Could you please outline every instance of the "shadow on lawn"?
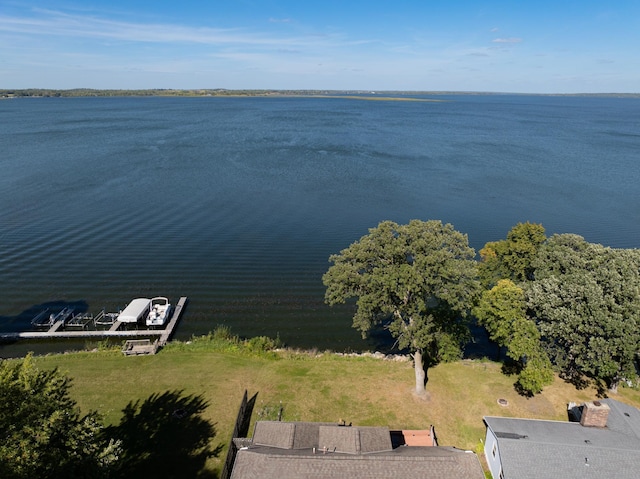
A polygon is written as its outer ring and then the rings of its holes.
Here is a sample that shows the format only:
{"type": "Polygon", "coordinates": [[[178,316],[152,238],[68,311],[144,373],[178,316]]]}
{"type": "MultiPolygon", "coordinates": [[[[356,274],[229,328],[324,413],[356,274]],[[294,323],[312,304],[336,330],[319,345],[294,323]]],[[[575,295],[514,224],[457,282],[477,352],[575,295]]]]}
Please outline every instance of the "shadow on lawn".
{"type": "Polygon", "coordinates": [[[202,396],[184,395],[182,391],[168,391],[162,394],[154,394],[143,401],[130,402],[125,408],[119,425],[107,427],[105,431],[106,437],[121,440],[122,452],[114,478],[199,478],[212,479],[217,476],[204,468],[208,458],[217,457],[223,446],[211,447],[211,441],[216,435],[215,425],[201,416],[208,405],[202,396]]]}

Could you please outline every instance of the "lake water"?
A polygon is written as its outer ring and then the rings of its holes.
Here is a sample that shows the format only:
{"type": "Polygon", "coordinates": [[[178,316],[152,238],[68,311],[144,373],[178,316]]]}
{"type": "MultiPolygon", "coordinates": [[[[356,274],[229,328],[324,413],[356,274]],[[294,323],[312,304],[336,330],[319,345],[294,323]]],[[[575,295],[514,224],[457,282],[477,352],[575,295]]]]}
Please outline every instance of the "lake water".
{"type": "Polygon", "coordinates": [[[640,247],[640,101],[636,99],[489,95],[434,96],[439,102],[371,101],[342,98],[94,98],[1,100],[0,106],[0,331],[26,329],[33,312],[50,303],[71,302],[92,312],[118,309],[136,296],[189,296],[190,302],[176,336],[182,340],[224,324],[241,336],[278,335],[290,346],[359,350],[370,346],[350,326],[350,309],[325,306],[321,277],[329,265],[327,258],[361,237],[382,220],[439,219],[466,233],[476,251],[486,242],[504,238],[514,224],[525,221],[541,222],[549,233],[576,232],[590,241],[616,247],[640,247]]]}

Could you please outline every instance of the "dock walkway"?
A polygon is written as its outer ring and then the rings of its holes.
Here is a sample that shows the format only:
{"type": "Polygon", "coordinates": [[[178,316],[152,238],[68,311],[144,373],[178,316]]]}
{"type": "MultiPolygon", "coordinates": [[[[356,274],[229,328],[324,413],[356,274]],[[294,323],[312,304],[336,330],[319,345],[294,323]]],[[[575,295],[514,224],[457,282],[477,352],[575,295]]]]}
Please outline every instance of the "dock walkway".
{"type": "Polygon", "coordinates": [[[59,328],[64,325],[65,321],[63,320],[57,320],[53,325],[47,332],[48,333],[53,333],[57,331],[58,331],[59,328]]]}
{"type": "Polygon", "coordinates": [[[178,302],[174,310],[172,317],[167,326],[162,332],[158,343],[159,347],[163,347],[168,341],[173,334],[175,328],[182,314],[182,311],[187,301],[187,297],[181,297],[178,302]]]}

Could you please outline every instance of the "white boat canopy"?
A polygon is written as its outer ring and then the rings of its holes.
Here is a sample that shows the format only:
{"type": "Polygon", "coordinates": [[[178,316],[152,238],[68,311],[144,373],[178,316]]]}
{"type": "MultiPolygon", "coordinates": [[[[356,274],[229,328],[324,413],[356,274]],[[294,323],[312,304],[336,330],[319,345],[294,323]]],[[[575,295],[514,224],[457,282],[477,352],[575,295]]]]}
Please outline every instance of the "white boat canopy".
{"type": "Polygon", "coordinates": [[[151,300],[147,298],[136,298],[130,302],[127,306],[119,315],[117,319],[118,321],[128,323],[135,323],[145,318],[150,308],[151,300]]]}

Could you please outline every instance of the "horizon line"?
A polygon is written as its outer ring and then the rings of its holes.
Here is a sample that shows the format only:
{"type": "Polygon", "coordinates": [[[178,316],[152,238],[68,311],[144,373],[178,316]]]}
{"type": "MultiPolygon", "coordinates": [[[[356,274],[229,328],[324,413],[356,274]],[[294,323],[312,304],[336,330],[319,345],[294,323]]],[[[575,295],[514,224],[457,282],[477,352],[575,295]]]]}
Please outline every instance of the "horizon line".
{"type": "Polygon", "coordinates": [[[62,88],[32,87],[23,87],[21,88],[0,88],[0,94],[17,93],[22,93],[30,91],[69,92],[78,92],[82,91],[97,92],[207,92],[229,92],[278,93],[282,92],[309,93],[350,93],[383,94],[387,93],[404,94],[438,94],[517,95],[550,96],[640,96],[640,92],[618,92],[614,91],[604,92],[534,92],[477,90],[430,90],[358,89],[333,89],[311,88],[225,88],[218,87],[210,88],[172,88],[168,87],[156,88],[104,88],[84,87],[62,88]]]}

